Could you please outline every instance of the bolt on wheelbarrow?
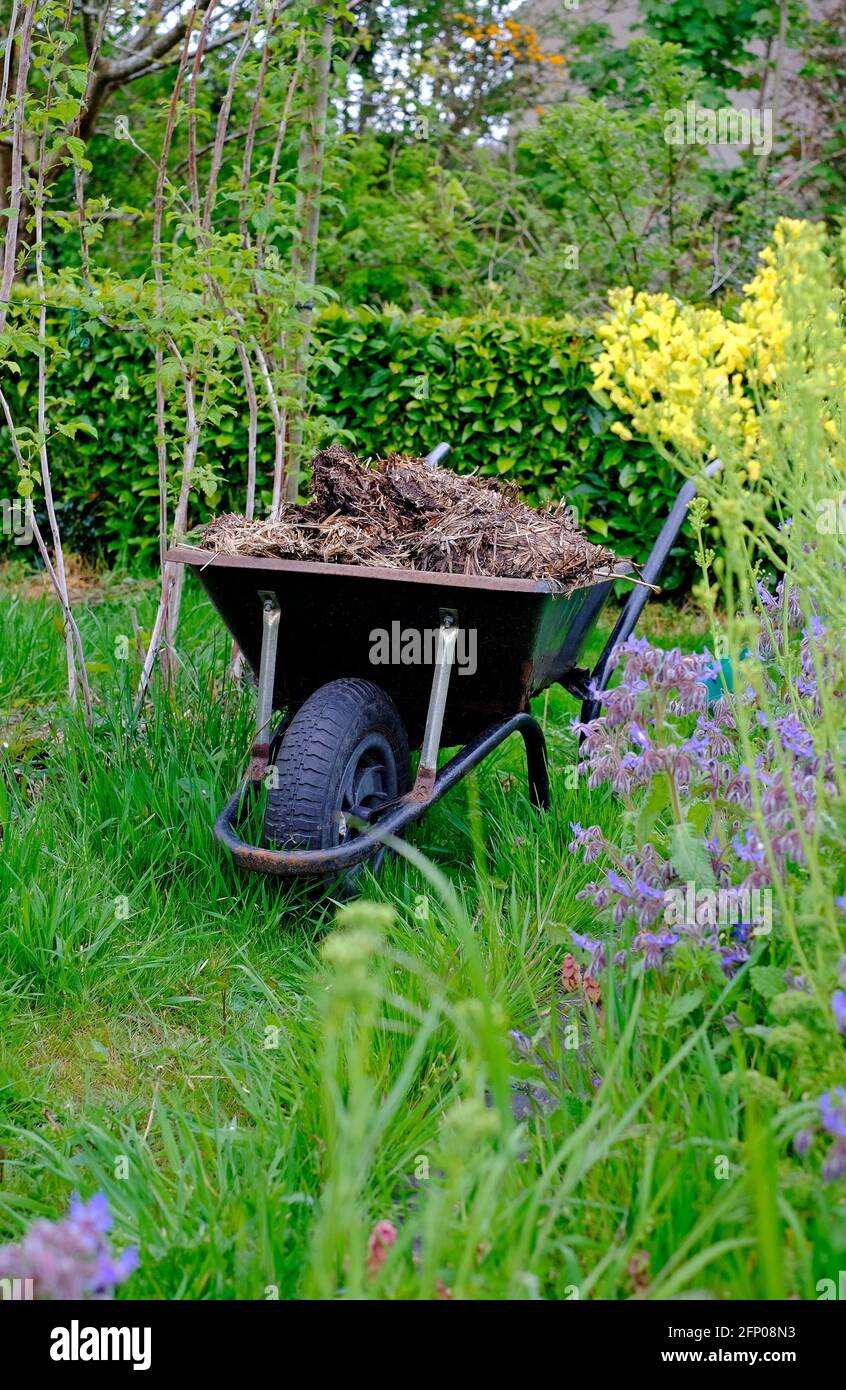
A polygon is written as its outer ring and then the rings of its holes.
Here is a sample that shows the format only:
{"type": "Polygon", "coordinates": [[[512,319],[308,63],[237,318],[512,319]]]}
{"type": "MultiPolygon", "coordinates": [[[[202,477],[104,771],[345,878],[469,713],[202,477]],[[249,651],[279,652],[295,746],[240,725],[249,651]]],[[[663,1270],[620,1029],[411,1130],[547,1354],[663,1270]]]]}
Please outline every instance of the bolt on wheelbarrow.
{"type": "MultiPolygon", "coordinates": [[[[582,701],[582,721],[596,717],[612,651],[631,634],[682,526],[695,486],[685,482],[593,671],[578,663],[622,567],[596,575],[594,582],[565,594],[550,582],[222,554],[182,545],[169,550],[166,559],[191,566],[258,681],[255,736],[247,775],[218,816],[213,833],[241,867],[286,878],[338,880],[383,855],[385,839],[402,833],[512,734],[521,734],[525,746],[530,799],[541,810],[550,804],[547,756],[543,731],[530,713],[530,699],[556,682],[582,701]],[[429,634],[432,638],[430,666],[395,659],[403,634],[429,634]],[[261,844],[243,838],[244,825],[263,787],[267,789],[261,844]],[[374,666],[374,640],[394,640],[393,661],[374,666]],[[473,662],[456,663],[461,638],[474,636],[473,662]],[[438,770],[441,747],[460,749],[438,770]],[[410,769],[410,749],[421,751],[413,784],[410,769]],[[279,726],[271,730],[276,711],[284,712],[279,726]]],[[[435,467],[450,447],[440,444],[427,458],[435,467]]]]}

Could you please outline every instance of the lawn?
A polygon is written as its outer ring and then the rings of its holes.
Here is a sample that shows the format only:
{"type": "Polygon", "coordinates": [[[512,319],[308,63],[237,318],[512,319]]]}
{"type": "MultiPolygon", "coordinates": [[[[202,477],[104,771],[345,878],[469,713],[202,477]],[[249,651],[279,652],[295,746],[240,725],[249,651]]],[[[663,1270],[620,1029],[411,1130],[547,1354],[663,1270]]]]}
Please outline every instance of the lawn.
{"type": "MultiPolygon", "coordinates": [[[[142,629],[151,622],[156,591],[131,579],[92,580],[78,614],[100,698],[92,734],[67,713],[57,606],[30,585],[2,588],[0,704],[6,712],[0,871],[0,1239],[16,1240],[35,1216],[60,1217],[73,1191],[106,1193],[115,1219],[113,1247],[138,1246],[141,1265],[123,1287],[129,1297],[250,1299],[300,1296],[598,1298],[706,1293],[724,1298],[814,1297],[815,1281],[842,1262],[843,1232],[802,1171],[777,1193],[788,1134],[812,1104],[788,1099],[790,1059],[764,1079],[786,1100],[775,1127],[756,1123],[756,1096],[746,1093],[757,1044],[740,1044],[731,1020],[757,961],[786,966],[788,947],[765,941],[731,981],[608,972],[601,1009],[561,989],[560,971],[574,932],[594,931],[596,911],[578,895],[592,871],[568,851],[571,821],[602,825],[613,840],[621,809],[609,791],[575,786],[574,703],[558,689],[535,703],[550,745],[554,805],[545,817],[528,805],[521,743],[515,739],[435,807],[377,881],[367,874],[359,901],[342,904],[234,870],[212,841],[211,822],[242,769],[250,740],[252,697],[225,681],[229,639],[191,580],[179,639],[183,663],[174,700],[159,695],[133,725],[133,610],[142,629]]],[[[697,615],[654,605],[641,624],[659,645],[692,649],[704,641],[697,615]]]]}

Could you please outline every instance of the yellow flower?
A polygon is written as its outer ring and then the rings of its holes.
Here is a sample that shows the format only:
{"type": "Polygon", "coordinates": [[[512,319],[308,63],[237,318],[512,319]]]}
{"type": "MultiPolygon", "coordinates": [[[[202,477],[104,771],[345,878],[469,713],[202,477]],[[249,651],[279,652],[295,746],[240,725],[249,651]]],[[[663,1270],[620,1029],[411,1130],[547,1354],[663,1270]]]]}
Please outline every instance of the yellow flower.
{"type": "MultiPolygon", "coordinates": [[[[825,227],[795,219],[781,219],[776,226],[771,244],[761,252],[757,273],[745,287],[737,319],[729,319],[719,310],[682,304],[665,294],[653,294],[626,287],[609,291],[610,316],[596,329],[601,351],[592,366],[595,379],[619,410],[630,416],[638,433],[653,433],[677,448],[716,452],[712,436],[733,438],[746,459],[749,478],[754,482],[760,474],[762,444],[756,401],[763,399],[765,409],[776,419],[782,404],[770,391],[778,381],[786,356],[787,345],[795,343],[796,329],[785,311],[787,291],[804,286],[808,266],[824,247],[825,227]]],[[[832,398],[846,393],[846,373],[841,381],[829,363],[819,366],[821,394],[832,398]]],[[[825,429],[837,439],[833,421],[825,429]]],[[[624,438],[618,425],[613,431],[624,438]]]]}

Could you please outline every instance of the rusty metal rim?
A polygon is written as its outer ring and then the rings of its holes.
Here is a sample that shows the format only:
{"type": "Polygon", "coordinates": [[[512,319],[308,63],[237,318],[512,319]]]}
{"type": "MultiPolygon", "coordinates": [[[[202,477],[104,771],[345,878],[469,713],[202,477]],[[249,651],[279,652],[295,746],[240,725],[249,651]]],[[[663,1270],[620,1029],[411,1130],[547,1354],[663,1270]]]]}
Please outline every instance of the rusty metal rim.
{"type": "Polygon", "coordinates": [[[462,588],[470,588],[508,592],[560,594],[566,596],[606,584],[619,577],[625,577],[629,571],[623,561],[616,570],[599,572],[588,583],[561,589],[549,581],[411,570],[395,568],[360,566],[312,561],[283,560],[278,558],[228,554],[206,550],[188,545],[170,547],[164,558],[174,563],[183,563],[201,569],[214,565],[215,569],[254,569],[284,573],[334,575],[341,577],[382,580],[462,588]]]}
{"type": "Polygon", "coordinates": [[[525,742],[531,800],[538,807],[545,808],[550,804],[545,741],[541,728],[529,713],[522,712],[487,729],[464,747],[438,772],[428,798],[420,801],[411,792],[386,811],[375,827],[344,844],[325,850],[276,850],[248,844],[239,835],[236,828],[245,802],[254,798],[260,784],[247,778],[240,786],[220,813],[214,827],[215,839],[229,851],[240,866],[247,869],[283,877],[323,878],[338,874],[370,858],[384,842],[384,835],[395,835],[417,820],[465,775],[513,733],[520,732],[525,742]]]}

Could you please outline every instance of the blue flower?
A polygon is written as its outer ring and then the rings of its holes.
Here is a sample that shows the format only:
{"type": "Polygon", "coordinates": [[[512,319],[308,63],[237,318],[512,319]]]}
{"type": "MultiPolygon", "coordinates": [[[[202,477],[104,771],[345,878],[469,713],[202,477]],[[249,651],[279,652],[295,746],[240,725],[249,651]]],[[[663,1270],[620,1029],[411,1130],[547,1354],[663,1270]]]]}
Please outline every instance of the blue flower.
{"type": "Polygon", "coordinates": [[[611,888],[622,895],[627,898],[631,896],[631,888],[614,869],[609,869],[607,875],[607,882],[611,888]]]}
{"type": "Polygon", "coordinates": [[[640,894],[645,897],[663,901],[665,896],[665,889],[654,887],[637,875],[634,881],[635,887],[640,894]]]}
{"type": "Polygon", "coordinates": [[[796,1153],[800,1158],[805,1156],[809,1150],[813,1141],[813,1131],[809,1129],[801,1129],[795,1136],[793,1142],[793,1146],[796,1153]]]}
{"type": "Polygon", "coordinates": [[[839,1086],[821,1096],[819,1103],[821,1123],[826,1130],[837,1138],[846,1138],[846,1088],[839,1086]]]}
{"type": "Polygon", "coordinates": [[[71,1197],[70,1212],[70,1221],[90,1228],[99,1235],[106,1235],[111,1229],[113,1223],[106,1196],[101,1193],[96,1193],[87,1204],[82,1201],[78,1193],[74,1192],[71,1197]]]}

